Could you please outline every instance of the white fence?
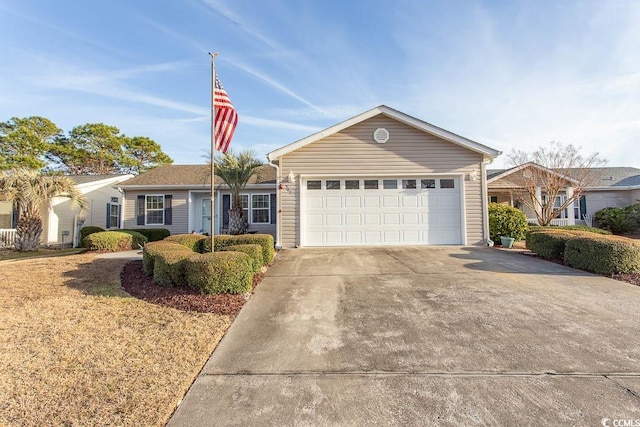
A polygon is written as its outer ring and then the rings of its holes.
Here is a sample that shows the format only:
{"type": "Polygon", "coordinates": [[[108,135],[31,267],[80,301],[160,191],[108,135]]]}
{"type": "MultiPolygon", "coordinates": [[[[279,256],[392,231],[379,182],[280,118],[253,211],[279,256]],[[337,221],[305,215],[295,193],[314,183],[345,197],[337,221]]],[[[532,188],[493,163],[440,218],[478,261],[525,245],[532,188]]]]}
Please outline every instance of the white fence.
{"type": "MultiPolygon", "coordinates": [[[[569,225],[569,220],[567,219],[561,219],[557,218],[552,220],[550,225],[555,226],[565,226],[569,225]]],[[[527,221],[530,224],[538,225],[538,222],[536,218],[528,218],[527,221]]]]}
{"type": "Polygon", "coordinates": [[[15,242],[16,233],[16,229],[0,229],[0,247],[13,247],[15,242]]]}

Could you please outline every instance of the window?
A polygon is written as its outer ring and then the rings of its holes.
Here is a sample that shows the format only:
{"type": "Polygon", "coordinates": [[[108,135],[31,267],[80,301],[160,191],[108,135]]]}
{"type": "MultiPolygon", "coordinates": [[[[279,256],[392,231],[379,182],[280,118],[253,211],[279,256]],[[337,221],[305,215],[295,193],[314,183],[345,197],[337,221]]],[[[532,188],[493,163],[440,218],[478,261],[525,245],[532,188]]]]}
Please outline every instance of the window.
{"type": "Polygon", "coordinates": [[[455,183],[454,179],[440,179],[440,188],[442,189],[446,189],[455,188],[455,183]]]}
{"type": "Polygon", "coordinates": [[[146,203],[146,213],[145,213],[147,225],[164,225],[164,195],[147,195],[145,205],[146,203]]]}
{"type": "Polygon", "coordinates": [[[326,183],[326,189],[329,190],[339,190],[341,187],[341,181],[339,180],[327,180],[326,183]]]}
{"type": "Polygon", "coordinates": [[[394,180],[387,179],[383,180],[383,189],[397,189],[398,185],[397,184],[397,180],[394,180]]]}
{"type": "Polygon", "coordinates": [[[421,189],[427,189],[436,188],[436,183],[435,179],[421,179],[421,189]]]}
{"type": "Polygon", "coordinates": [[[247,194],[241,194],[240,197],[241,205],[242,207],[243,217],[245,224],[249,224],[249,195],[247,194]]]}
{"type": "Polygon", "coordinates": [[[270,194],[254,194],[251,199],[252,223],[270,223],[270,194]]]}
{"type": "Polygon", "coordinates": [[[378,180],[364,180],[364,188],[367,189],[378,189],[378,180]]]}
{"type": "Polygon", "coordinates": [[[402,180],[402,188],[405,189],[416,189],[416,180],[414,179],[410,179],[412,180],[402,180]]]}
{"type": "Polygon", "coordinates": [[[490,196],[490,203],[498,203],[498,196],[490,196]]]}
{"type": "Polygon", "coordinates": [[[321,188],[321,181],[319,180],[315,180],[313,181],[307,181],[307,190],[320,190],[321,188]]]}
{"type": "Polygon", "coordinates": [[[119,205],[111,204],[109,206],[110,211],[109,214],[109,228],[118,228],[119,226],[118,222],[119,212],[119,205]]]}
{"type": "Polygon", "coordinates": [[[359,180],[345,180],[345,187],[347,190],[358,189],[359,189],[359,180]]]}

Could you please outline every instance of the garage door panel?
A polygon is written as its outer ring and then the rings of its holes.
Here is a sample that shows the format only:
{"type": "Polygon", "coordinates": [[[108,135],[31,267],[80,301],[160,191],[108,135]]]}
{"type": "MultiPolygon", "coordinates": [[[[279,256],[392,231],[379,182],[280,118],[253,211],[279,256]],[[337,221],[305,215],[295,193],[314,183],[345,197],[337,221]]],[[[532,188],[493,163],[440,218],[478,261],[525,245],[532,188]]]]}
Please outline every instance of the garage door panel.
{"type": "MultiPolygon", "coordinates": [[[[419,184],[417,189],[388,188],[367,188],[363,187],[346,189],[344,181],[354,178],[341,179],[341,189],[315,190],[303,193],[305,198],[306,216],[303,240],[303,245],[312,246],[432,244],[462,244],[461,208],[460,185],[457,177],[454,181],[454,188],[440,188],[438,178],[421,178],[416,181],[421,184],[421,179],[436,182],[436,188],[421,189],[419,184]]],[[[385,177],[376,180],[381,183],[385,180],[394,181],[395,179],[385,177]]],[[[396,182],[402,182],[406,178],[399,177],[396,182]]],[[[327,188],[323,179],[322,188],[327,188]]]]}

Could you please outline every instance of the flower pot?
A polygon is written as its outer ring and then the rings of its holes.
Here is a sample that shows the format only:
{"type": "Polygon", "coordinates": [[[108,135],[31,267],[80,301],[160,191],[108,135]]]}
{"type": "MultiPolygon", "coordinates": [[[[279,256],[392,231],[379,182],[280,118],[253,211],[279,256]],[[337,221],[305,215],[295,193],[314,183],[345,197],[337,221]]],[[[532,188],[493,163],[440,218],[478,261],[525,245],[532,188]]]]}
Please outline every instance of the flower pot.
{"type": "Polygon", "coordinates": [[[506,248],[510,248],[512,247],[515,240],[514,238],[510,237],[501,236],[501,242],[502,246],[506,248]]]}

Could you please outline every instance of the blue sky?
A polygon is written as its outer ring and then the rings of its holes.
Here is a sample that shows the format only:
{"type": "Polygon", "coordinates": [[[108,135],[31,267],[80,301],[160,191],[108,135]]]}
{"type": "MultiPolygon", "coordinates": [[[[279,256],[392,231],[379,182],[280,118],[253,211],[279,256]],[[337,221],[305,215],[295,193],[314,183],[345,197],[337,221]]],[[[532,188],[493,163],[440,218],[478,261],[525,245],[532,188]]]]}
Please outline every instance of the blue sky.
{"type": "MultiPolygon", "coordinates": [[[[217,71],[241,118],[231,147],[237,149],[252,147],[261,155],[381,104],[389,106],[507,153],[513,148],[529,150],[556,141],[582,146],[587,153],[597,151],[613,166],[640,166],[640,1],[632,0],[588,1],[490,1],[286,0],[252,1],[182,0],[92,1],[0,0],[0,48],[3,52],[0,70],[0,120],[41,114],[66,131],[83,123],[102,122],[117,126],[128,135],[150,136],[179,164],[202,163],[209,147],[210,63],[207,51],[218,51],[217,71]]],[[[504,154],[491,167],[506,165],[504,154]]]]}

